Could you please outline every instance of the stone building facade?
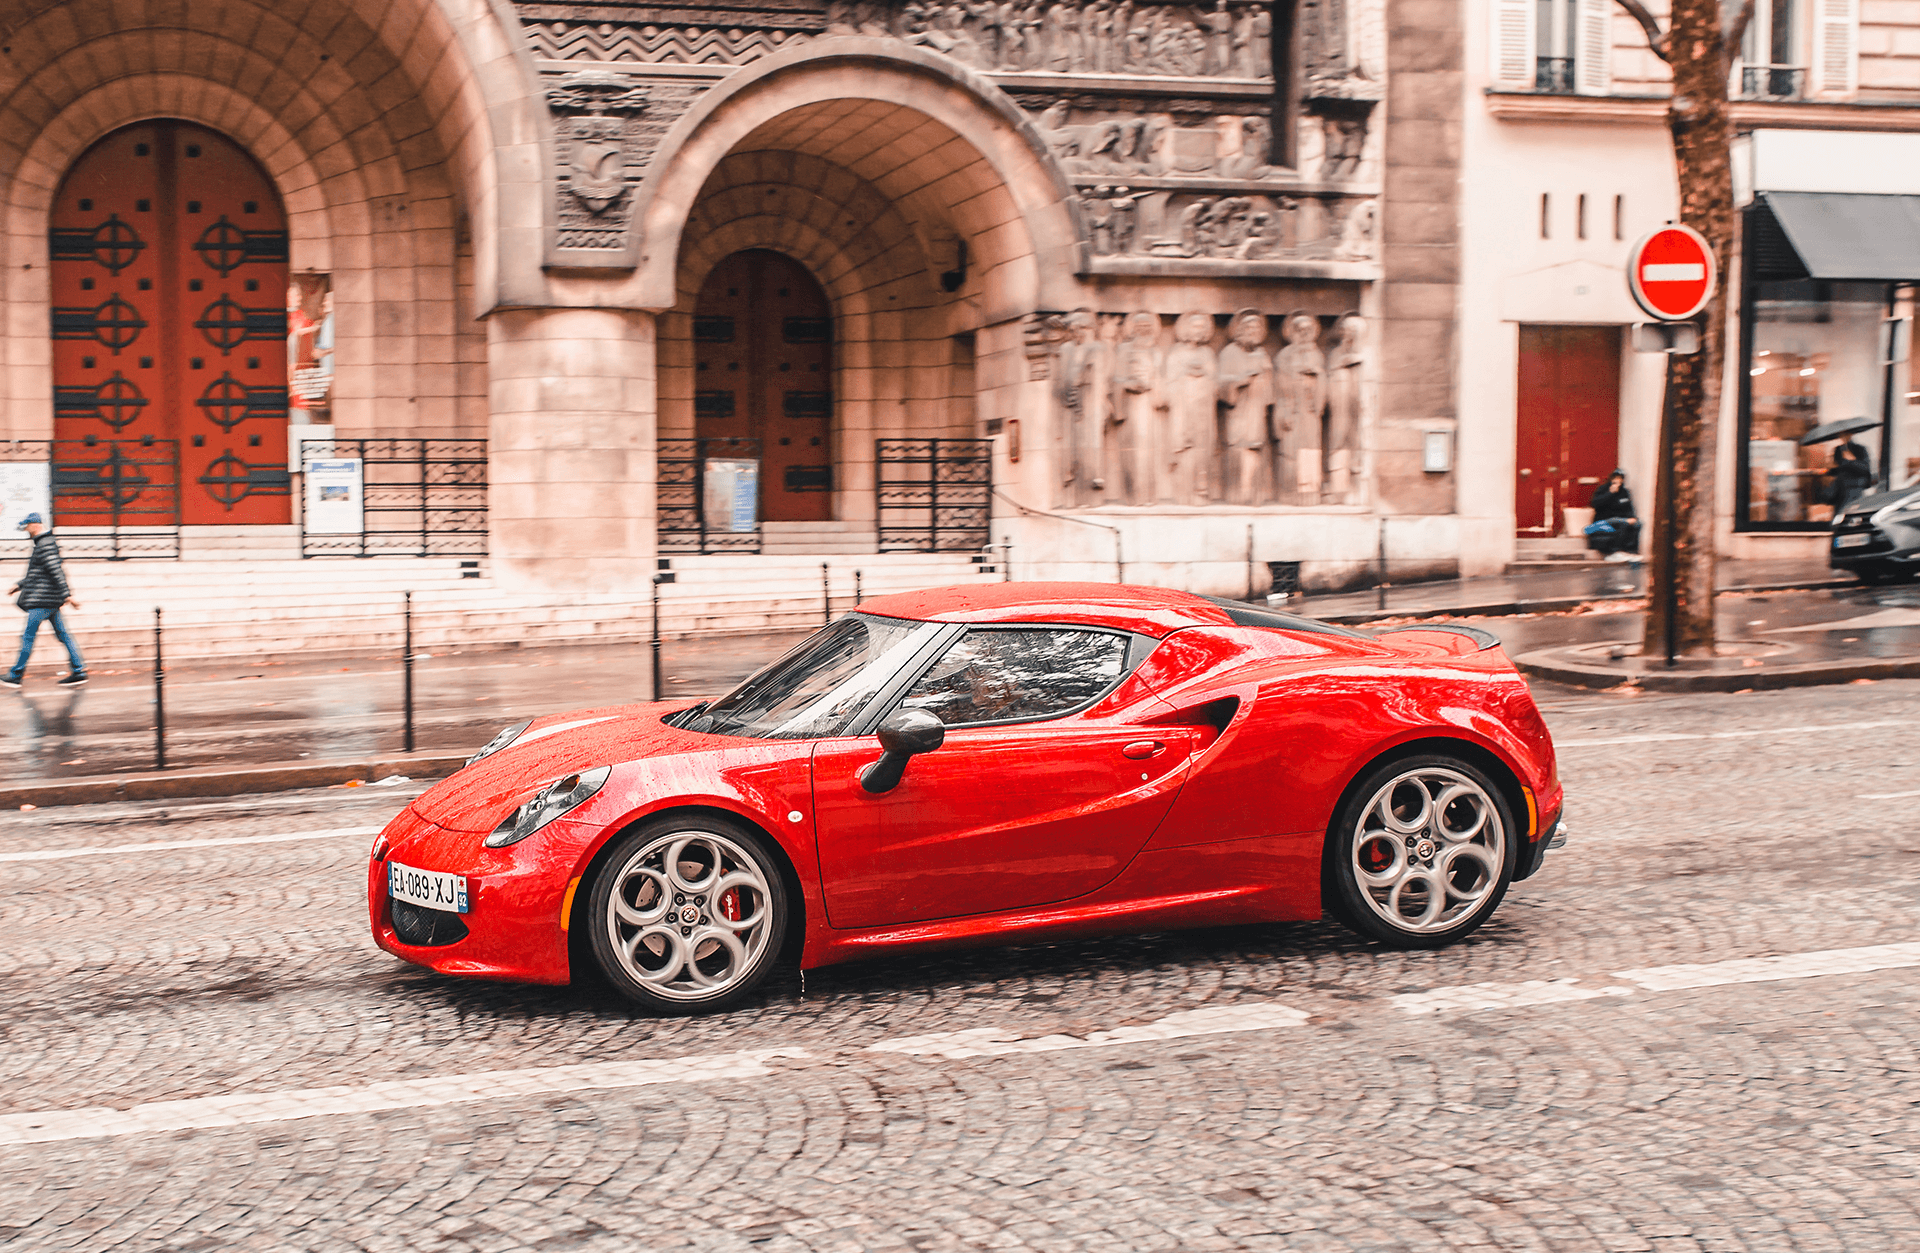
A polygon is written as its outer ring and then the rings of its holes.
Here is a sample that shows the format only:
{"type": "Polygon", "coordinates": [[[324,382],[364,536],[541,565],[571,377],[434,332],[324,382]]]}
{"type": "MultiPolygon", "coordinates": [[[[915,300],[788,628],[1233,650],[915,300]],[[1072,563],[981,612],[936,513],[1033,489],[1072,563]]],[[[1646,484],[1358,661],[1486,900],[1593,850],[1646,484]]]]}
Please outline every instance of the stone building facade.
{"type": "Polygon", "coordinates": [[[1454,450],[1463,436],[1456,378],[1463,30],[1457,6],[1377,0],[955,0],[781,0],[689,6],[430,0],[8,2],[0,74],[0,193],[7,203],[3,433],[16,441],[102,435],[128,412],[204,447],[208,482],[281,493],[272,419],[325,418],[337,437],[485,439],[493,568],[510,584],[605,591],[642,586],[675,544],[659,491],[670,460],[752,465],[735,505],[763,535],[874,534],[886,490],[884,441],[983,440],[993,462],[992,542],[1013,544],[1022,577],[1114,575],[1233,592],[1280,560],[1321,585],[1357,578],[1387,543],[1402,564],[1477,569],[1497,560],[1502,536],[1461,523],[1454,450]],[[227,206],[209,160],[229,143],[271,187],[227,206]],[[286,367],[245,341],[281,335],[293,346],[286,367]],[[256,298],[288,284],[287,321],[256,298]],[[156,200],[126,190],[147,160],[156,200]],[[122,228],[140,244],[119,266],[122,228]]]}

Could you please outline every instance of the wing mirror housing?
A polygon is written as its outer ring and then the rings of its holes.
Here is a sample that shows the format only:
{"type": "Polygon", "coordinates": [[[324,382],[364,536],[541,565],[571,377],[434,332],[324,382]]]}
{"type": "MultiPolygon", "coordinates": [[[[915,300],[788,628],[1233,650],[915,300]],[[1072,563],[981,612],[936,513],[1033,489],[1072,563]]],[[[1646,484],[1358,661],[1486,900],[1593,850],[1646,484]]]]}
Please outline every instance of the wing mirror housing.
{"type": "Polygon", "coordinates": [[[879,726],[877,733],[883,753],[880,758],[862,770],[859,779],[864,790],[873,794],[884,794],[898,786],[910,757],[938,749],[944,742],[945,726],[938,716],[926,710],[902,709],[891,713],[879,726]]]}

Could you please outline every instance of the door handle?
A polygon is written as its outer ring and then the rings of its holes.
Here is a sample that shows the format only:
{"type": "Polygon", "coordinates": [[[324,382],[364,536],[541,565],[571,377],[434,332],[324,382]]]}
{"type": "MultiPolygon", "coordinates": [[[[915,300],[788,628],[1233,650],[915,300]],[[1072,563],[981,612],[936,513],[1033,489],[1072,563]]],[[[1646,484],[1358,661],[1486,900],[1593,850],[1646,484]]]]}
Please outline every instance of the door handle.
{"type": "Polygon", "coordinates": [[[1157,741],[1136,741],[1125,745],[1121,750],[1124,757],[1136,760],[1146,759],[1156,756],[1165,749],[1165,743],[1157,741]]]}

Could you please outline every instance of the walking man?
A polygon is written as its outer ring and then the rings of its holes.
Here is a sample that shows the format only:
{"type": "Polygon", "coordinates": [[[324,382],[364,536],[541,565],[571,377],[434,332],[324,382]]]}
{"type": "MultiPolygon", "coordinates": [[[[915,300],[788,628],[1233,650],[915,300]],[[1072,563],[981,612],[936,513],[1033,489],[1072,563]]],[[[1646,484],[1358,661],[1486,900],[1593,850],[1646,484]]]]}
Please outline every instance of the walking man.
{"type": "Polygon", "coordinates": [[[17,593],[16,606],[26,611],[27,618],[19,655],[11,670],[0,676],[0,684],[18,689],[42,625],[51,619],[56,636],[68,652],[70,670],[59,682],[60,686],[77,687],[88,682],[84,659],[60,615],[64,606],[78,607],[64,573],[58,547],[41,514],[29,512],[18,528],[27,531],[33,542],[27,571],[8,593],[17,593]]]}

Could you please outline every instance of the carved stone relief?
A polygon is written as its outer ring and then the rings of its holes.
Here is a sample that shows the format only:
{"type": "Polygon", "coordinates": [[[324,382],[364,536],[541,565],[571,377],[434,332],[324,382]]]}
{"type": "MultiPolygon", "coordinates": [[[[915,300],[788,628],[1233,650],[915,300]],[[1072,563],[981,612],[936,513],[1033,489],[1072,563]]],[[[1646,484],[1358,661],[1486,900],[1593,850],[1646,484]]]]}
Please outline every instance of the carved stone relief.
{"type": "Polygon", "coordinates": [[[1348,261],[1368,261],[1377,256],[1377,209],[1372,198],[1329,196],[1218,196],[1162,191],[1138,192],[1122,185],[1092,188],[1079,199],[1095,255],[1194,258],[1348,261]]]}
{"type": "Polygon", "coordinates": [[[899,38],[987,71],[1271,79],[1271,14],[1266,3],[1161,4],[1137,5],[1127,0],[1015,0],[941,3],[937,0],[908,0],[904,5],[881,0],[832,0],[827,11],[828,32],[899,38]]]}
{"type": "Polygon", "coordinates": [[[1025,331],[1030,359],[1042,353],[1050,360],[1059,474],[1056,503],[1066,508],[1103,505],[1307,505],[1356,503],[1360,495],[1359,450],[1368,324],[1357,312],[1340,315],[1328,329],[1316,315],[1300,310],[1277,318],[1256,309],[1243,309],[1224,319],[1193,310],[1167,322],[1155,312],[1103,313],[1084,308],[1065,315],[1033,315],[1025,331]]]}
{"type": "Polygon", "coordinates": [[[631,203],[632,158],[639,134],[639,116],[648,108],[649,93],[626,76],[609,70],[584,70],[548,80],[546,95],[556,124],[556,153],[560,168],[558,218],[560,247],[574,249],[623,249],[631,203]]]}
{"type": "Polygon", "coordinates": [[[694,25],[619,24],[565,20],[527,21],[523,25],[537,58],[560,61],[680,64],[742,65],[813,38],[814,30],[729,26],[723,29],[694,25]]]}

